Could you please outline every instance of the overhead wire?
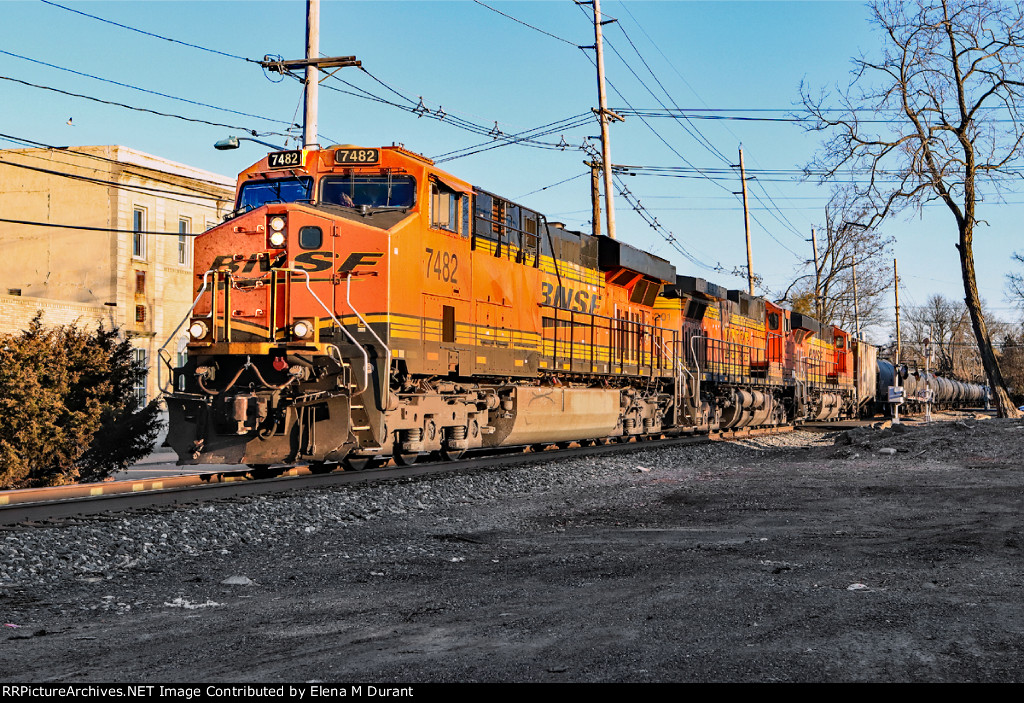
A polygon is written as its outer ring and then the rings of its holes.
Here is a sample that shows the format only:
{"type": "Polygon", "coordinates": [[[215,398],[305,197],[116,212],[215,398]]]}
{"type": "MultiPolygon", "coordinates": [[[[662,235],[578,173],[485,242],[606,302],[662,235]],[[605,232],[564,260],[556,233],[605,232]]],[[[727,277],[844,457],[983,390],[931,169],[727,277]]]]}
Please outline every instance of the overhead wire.
{"type": "MultiPolygon", "coordinates": [[[[685,131],[689,134],[702,146],[726,164],[732,163],[695,125],[686,126],[680,119],[690,122],[685,115],[680,115],[675,119],[685,131]]],[[[679,109],[670,93],[662,83],[641,53],[621,22],[616,22],[616,25],[659,87],[676,109],[679,109]]],[[[641,83],[670,116],[676,117],[670,113],[668,108],[642,80],[641,83]]],[[[632,73],[639,78],[612,43],[608,44],[632,73]]]]}
{"type": "MultiPolygon", "coordinates": [[[[422,98],[419,103],[404,95],[364,68],[363,73],[400,98],[409,103],[409,107],[388,101],[337,76],[331,76],[356,91],[353,95],[404,109],[422,116],[426,115],[434,119],[443,120],[474,133],[491,135],[498,127],[490,128],[446,113],[429,111],[422,104],[422,98]]],[[[0,52],[28,61],[128,88],[213,109],[225,111],[287,125],[291,128],[296,128],[296,123],[228,109],[159,92],[81,72],[1,50],[0,52]]],[[[75,10],[59,4],[42,0],[48,4],[96,20],[145,35],[167,40],[189,47],[218,53],[229,57],[256,63],[260,62],[195,44],[174,39],[136,28],[129,25],[75,10]]],[[[504,137],[500,144],[489,143],[466,148],[466,153],[455,155],[445,155],[447,160],[509,144],[522,143],[546,149],[565,149],[568,145],[563,143],[541,142],[537,137],[545,135],[535,133],[532,138],[512,138],[504,137]]],[[[70,96],[96,100],[95,101],[182,119],[191,119],[184,116],[158,112],[119,103],[115,103],[52,88],[11,79],[30,86],[64,93],[70,96]]],[[[246,131],[258,137],[256,132],[246,127],[211,122],[204,120],[192,120],[208,124],[246,131]]],[[[584,124],[565,122],[560,129],[571,129],[584,124]]],[[[290,137],[287,133],[275,132],[263,132],[284,137],[290,137]]],[[[522,132],[528,134],[535,132],[538,128],[522,132]]],[[[341,90],[333,86],[327,85],[328,89],[341,90]]]]}
{"type": "Polygon", "coordinates": [[[257,136],[273,135],[282,136],[289,136],[280,132],[260,132],[247,127],[216,122],[186,116],[174,113],[169,113],[107,100],[59,89],[54,87],[37,84],[11,77],[0,75],[0,79],[30,87],[57,93],[72,97],[80,98],[94,102],[158,116],[173,118],[184,121],[237,130],[257,136]]]}
{"type": "Polygon", "coordinates": [[[589,170],[576,175],[559,181],[518,196],[514,197],[513,200],[518,200],[572,181],[590,175],[589,170]]]}
{"type": "Polygon", "coordinates": [[[230,202],[232,198],[204,192],[190,193],[125,183],[61,171],[53,169],[47,169],[22,163],[14,162],[0,156],[0,165],[13,167],[107,187],[115,187],[126,191],[149,195],[158,194],[165,196],[165,199],[214,209],[218,209],[216,205],[210,205],[195,201],[207,200],[217,202],[230,202]],[[184,200],[180,198],[189,198],[192,200],[184,200]]]}
{"type": "Polygon", "coordinates": [[[35,64],[44,66],[83,77],[156,96],[218,111],[295,127],[299,126],[292,122],[218,106],[164,93],[157,91],[72,69],[0,49],[0,53],[35,64]]]}
{"type": "MultiPolygon", "coordinates": [[[[671,151],[687,165],[699,173],[702,173],[702,169],[694,165],[663,137],[642,115],[640,119],[649,130],[671,151]]],[[[681,245],[667,229],[654,228],[663,234],[672,246],[678,250],[682,249],[681,245]]],[[[627,105],[632,107],[630,102],[618,88],[610,80],[605,80],[611,88],[627,105]]],[[[704,262],[698,260],[687,252],[683,255],[687,257],[692,263],[710,270],[716,270],[704,262]]],[[[708,178],[709,182],[731,193],[731,190],[713,178],[708,178]]],[[[755,221],[758,222],[773,239],[781,244],[777,238],[754,216],[755,221]]],[[[643,206],[637,201],[633,209],[640,214],[643,206]]],[[[585,53],[589,60],[596,66],[596,62],[595,58],[585,53]]],[[[799,256],[791,249],[782,245],[782,246],[799,259],[799,256]]],[[[577,5],[586,17],[588,12],[581,5],[577,5]]],[[[644,83],[630,67],[630,72],[639,79],[642,85],[644,83]]],[[[647,218],[641,215],[646,222],[647,218]]],[[[651,217],[656,223],[656,218],[651,217]]],[[[649,220],[647,224],[651,224],[649,220]]],[[[621,53],[619,55],[621,60],[621,53]]],[[[646,89],[651,92],[649,88],[646,89]]]]}
{"type": "MultiPolygon", "coordinates": [[[[71,147],[57,146],[4,133],[0,133],[0,139],[32,148],[44,149],[57,153],[67,153],[107,163],[117,164],[122,168],[123,172],[142,177],[160,183],[171,185],[180,185],[179,183],[154,177],[151,173],[145,173],[134,170],[123,161],[113,158],[85,151],[81,151],[71,147]]],[[[225,187],[223,183],[191,175],[188,180],[201,182],[216,186],[225,187]]],[[[29,154],[20,154],[18,155],[33,156],[29,154]]],[[[34,158],[43,158],[36,155],[34,158]]]]}
{"type": "Polygon", "coordinates": [[[127,30],[151,37],[182,45],[225,57],[252,63],[260,64],[261,62],[253,59],[187,42],[137,28],[94,15],[48,0],[39,0],[44,4],[127,30]]]}
{"type": "Polygon", "coordinates": [[[74,225],[4,218],[0,217],[0,222],[30,226],[35,226],[53,228],[82,230],[126,234],[138,234],[172,236],[196,236],[202,232],[190,232],[186,233],[144,230],[129,230],[113,228],[79,225],[74,225]]]}
{"type": "MultiPolygon", "coordinates": [[[[692,93],[699,100],[706,105],[706,103],[645,30],[643,26],[623,2],[623,8],[635,24],[692,93]]],[[[625,28],[622,22],[617,22],[616,24],[655,80],[669,98],[675,108],[681,111],[678,105],[655,74],[634,43],[625,28]]],[[[769,194],[764,186],[760,185],[761,189],[769,199],[778,214],[772,216],[788,229],[802,238],[795,226],[786,218],[781,209],[769,194]]],[[[687,116],[681,115],[693,128],[714,150],[725,163],[732,165],[730,160],[716,148],[687,116]]],[[[743,141],[727,126],[726,130],[739,142],[743,141]]],[[[756,194],[752,194],[754,198],[760,202],[760,198],[756,194]]],[[[781,197],[786,198],[785,193],[780,193],[781,197]]],[[[662,102],[662,107],[669,111],[662,102]]]]}
{"type": "Polygon", "coordinates": [[[540,33],[576,48],[582,48],[574,42],[537,27],[501,11],[479,0],[472,0],[477,4],[500,15],[540,33]]]}
{"type": "MultiPolygon", "coordinates": [[[[155,33],[88,13],[48,0],[40,0],[45,4],[94,20],[146,36],[163,40],[186,47],[203,51],[213,54],[262,66],[264,62],[246,57],[155,33]]],[[[234,110],[154,91],[57,66],[7,52],[3,52],[23,59],[50,66],[59,70],[67,71],[98,80],[153,94],[170,99],[181,101],[212,109],[287,125],[289,130],[302,129],[294,120],[290,122],[261,115],[234,110]]],[[[225,126],[231,129],[243,130],[253,136],[272,135],[290,138],[294,135],[278,132],[258,132],[248,127],[211,123],[215,126],[225,126]]],[[[119,106],[142,110],[144,109],[118,104],[119,106]]],[[[67,93],[75,97],[90,97],[67,93]]]]}
{"type": "Polygon", "coordinates": [[[400,104],[382,97],[341,78],[336,75],[330,77],[349,87],[351,91],[342,89],[326,82],[323,87],[349,95],[394,107],[417,116],[448,123],[463,130],[492,138],[487,142],[473,145],[440,155],[433,159],[438,163],[513,144],[522,144],[533,147],[551,150],[563,150],[571,146],[563,142],[558,143],[540,140],[539,137],[583,126],[589,122],[589,117],[584,113],[509,135],[502,131],[496,121],[493,127],[482,125],[444,111],[440,106],[436,111],[428,108],[422,99],[415,101],[364,69],[363,72],[407,103],[400,104]]]}

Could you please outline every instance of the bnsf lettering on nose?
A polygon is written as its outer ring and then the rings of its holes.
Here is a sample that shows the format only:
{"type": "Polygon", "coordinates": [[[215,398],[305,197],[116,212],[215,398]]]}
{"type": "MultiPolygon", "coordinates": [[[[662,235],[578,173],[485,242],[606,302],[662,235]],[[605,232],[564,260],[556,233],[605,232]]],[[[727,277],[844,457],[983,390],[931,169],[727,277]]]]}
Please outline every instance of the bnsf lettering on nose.
{"type": "MultiPolygon", "coordinates": [[[[261,272],[270,272],[271,264],[270,258],[253,259],[238,261],[231,255],[221,255],[214,258],[210,269],[227,268],[232,273],[251,273],[257,269],[261,272]]],[[[294,268],[312,273],[330,270],[333,266],[334,261],[342,255],[326,251],[313,251],[300,253],[294,259],[294,268]]],[[[348,255],[342,264],[336,269],[336,273],[345,273],[353,270],[358,266],[373,267],[384,254],[380,252],[355,252],[348,255]]]]}
{"type": "Polygon", "coordinates": [[[592,294],[587,291],[560,286],[555,286],[548,282],[541,283],[542,305],[578,312],[594,313],[602,296],[592,294]]]}

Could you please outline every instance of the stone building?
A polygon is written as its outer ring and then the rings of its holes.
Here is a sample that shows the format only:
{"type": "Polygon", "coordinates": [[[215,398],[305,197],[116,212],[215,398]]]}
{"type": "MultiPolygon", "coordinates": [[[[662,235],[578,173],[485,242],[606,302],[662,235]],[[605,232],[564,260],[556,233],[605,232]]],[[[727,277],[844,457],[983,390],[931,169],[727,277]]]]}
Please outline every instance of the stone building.
{"type": "MultiPolygon", "coordinates": [[[[47,149],[0,150],[0,248],[5,264],[0,269],[0,333],[17,333],[41,310],[45,324],[75,323],[89,328],[101,324],[122,328],[150,369],[148,382],[137,391],[148,400],[158,396],[157,353],[187,313],[193,299],[192,249],[194,235],[220,222],[232,206],[235,180],[124,147],[111,145],[47,149]]],[[[172,356],[184,349],[184,334],[167,346],[172,356]]]]}

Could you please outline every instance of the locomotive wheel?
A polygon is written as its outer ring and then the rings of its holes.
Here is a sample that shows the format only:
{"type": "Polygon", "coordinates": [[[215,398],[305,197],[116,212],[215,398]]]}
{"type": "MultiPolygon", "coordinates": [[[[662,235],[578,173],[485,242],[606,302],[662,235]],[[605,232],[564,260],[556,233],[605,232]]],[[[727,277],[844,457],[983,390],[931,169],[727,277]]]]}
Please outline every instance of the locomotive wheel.
{"type": "Polygon", "coordinates": [[[249,466],[249,472],[254,479],[263,479],[270,478],[281,472],[271,470],[270,465],[268,464],[253,464],[249,466]]]}
{"type": "Polygon", "coordinates": [[[307,466],[311,473],[316,474],[322,474],[329,473],[337,467],[338,464],[321,462],[312,462],[307,466]]]}
{"type": "Polygon", "coordinates": [[[380,458],[376,456],[362,455],[353,455],[349,454],[343,461],[344,466],[346,470],[357,471],[362,471],[374,468],[379,464],[380,458]]]}
{"type": "Polygon", "coordinates": [[[466,450],[464,449],[457,449],[441,448],[440,453],[441,457],[446,461],[457,461],[462,457],[466,450]]]}
{"type": "Polygon", "coordinates": [[[397,452],[392,455],[394,461],[397,466],[409,466],[416,463],[419,458],[420,454],[419,452],[397,452]]]}

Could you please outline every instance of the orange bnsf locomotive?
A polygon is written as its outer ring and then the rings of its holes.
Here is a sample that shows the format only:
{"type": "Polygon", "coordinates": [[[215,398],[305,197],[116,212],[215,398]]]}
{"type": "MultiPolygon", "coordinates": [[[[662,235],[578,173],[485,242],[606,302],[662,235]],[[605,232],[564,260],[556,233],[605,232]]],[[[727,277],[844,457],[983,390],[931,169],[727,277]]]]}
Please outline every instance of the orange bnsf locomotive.
{"type": "Polygon", "coordinates": [[[355,469],[389,458],[404,465],[429,452],[453,459],[469,449],[625,439],[834,419],[856,413],[855,355],[849,334],[740,291],[727,290],[698,278],[679,276],[669,262],[619,241],[568,230],[539,213],[471,185],[435,167],[431,160],[400,147],[342,147],[272,153],[239,176],[236,210],[226,221],[195,239],[196,300],[189,314],[188,361],[173,370],[173,389],[165,395],[170,415],[169,442],[183,464],[238,464],[341,463],[355,469]]]}

